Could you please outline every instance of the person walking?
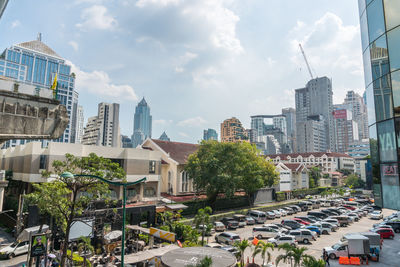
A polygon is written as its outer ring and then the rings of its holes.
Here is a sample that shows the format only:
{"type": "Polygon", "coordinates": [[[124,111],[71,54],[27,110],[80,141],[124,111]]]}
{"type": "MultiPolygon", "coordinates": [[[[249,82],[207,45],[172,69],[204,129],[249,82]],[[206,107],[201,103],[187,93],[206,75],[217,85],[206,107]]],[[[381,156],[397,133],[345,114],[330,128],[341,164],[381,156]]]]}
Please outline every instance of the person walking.
{"type": "Polygon", "coordinates": [[[323,256],[322,254],[323,259],[325,262],[325,266],[328,265],[326,266],[330,266],[329,260],[329,256],[325,249],[323,249],[323,256]]]}

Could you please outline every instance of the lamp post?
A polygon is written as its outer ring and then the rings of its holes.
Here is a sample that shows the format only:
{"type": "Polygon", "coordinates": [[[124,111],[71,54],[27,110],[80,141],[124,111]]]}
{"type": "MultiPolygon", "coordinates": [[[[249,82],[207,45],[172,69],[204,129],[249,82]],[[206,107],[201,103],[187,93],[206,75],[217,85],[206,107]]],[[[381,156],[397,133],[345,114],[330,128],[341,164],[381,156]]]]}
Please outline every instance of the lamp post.
{"type": "Polygon", "coordinates": [[[128,183],[129,182],[121,182],[111,181],[95,175],[83,174],[79,174],[75,175],[69,172],[65,172],[61,174],[62,179],[63,178],[67,178],[84,177],[94,178],[102,181],[108,184],[118,186],[122,186],[123,188],[123,213],[122,234],[122,243],[121,262],[121,266],[124,266],[125,243],[125,230],[126,210],[126,190],[127,186],[130,186],[138,184],[143,182],[146,181],[146,177],[143,178],[137,181],[128,183]]]}

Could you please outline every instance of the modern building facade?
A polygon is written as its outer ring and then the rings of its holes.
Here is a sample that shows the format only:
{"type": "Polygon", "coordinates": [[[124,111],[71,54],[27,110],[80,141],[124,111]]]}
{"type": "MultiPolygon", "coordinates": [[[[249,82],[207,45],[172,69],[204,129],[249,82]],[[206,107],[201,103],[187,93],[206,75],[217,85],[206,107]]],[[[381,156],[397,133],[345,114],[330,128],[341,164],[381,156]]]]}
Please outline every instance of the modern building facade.
{"type": "Polygon", "coordinates": [[[152,117],[150,114],[150,108],[147,103],[145,99],[143,98],[138,104],[135,109],[134,119],[133,132],[132,139],[133,147],[137,147],[137,146],[142,144],[147,138],[151,138],[152,132],[152,117]]]}
{"type": "Polygon", "coordinates": [[[309,118],[305,121],[297,121],[296,126],[296,137],[297,151],[303,151],[304,153],[311,152],[322,152],[327,151],[327,144],[326,137],[327,139],[326,129],[326,125],[324,120],[322,116],[314,116],[309,118]]]}
{"type": "Polygon", "coordinates": [[[336,144],[336,151],[340,153],[344,153],[348,151],[349,145],[354,142],[359,140],[358,124],[353,118],[353,114],[351,110],[344,108],[340,105],[336,106],[335,104],[335,109],[333,113],[334,121],[334,129],[336,144]]]}
{"type": "Polygon", "coordinates": [[[221,125],[221,142],[233,142],[248,141],[248,137],[246,133],[246,131],[239,119],[232,117],[232,118],[224,120],[224,121],[221,125]]]}
{"type": "Polygon", "coordinates": [[[314,152],[335,151],[335,141],[333,119],[332,114],[333,110],[332,89],[332,84],[330,79],[326,77],[321,77],[310,80],[307,84],[305,88],[297,89],[295,90],[297,137],[296,137],[298,152],[314,152]],[[325,135],[323,138],[317,134],[308,133],[309,130],[314,131],[321,122],[324,126],[324,131],[317,130],[325,135]],[[325,142],[325,145],[319,144],[315,147],[311,148],[303,142],[314,143],[314,142],[319,143],[322,138],[325,142]],[[309,121],[315,121],[312,123],[306,124],[309,121]],[[304,130],[299,131],[299,127],[304,130]],[[317,140],[313,140],[315,135],[317,140]]]}
{"type": "Polygon", "coordinates": [[[8,3],[8,0],[1,0],[0,3],[0,20],[8,3]]]}
{"type": "Polygon", "coordinates": [[[98,108],[98,116],[90,117],[86,126],[84,130],[84,134],[82,138],[82,144],[87,145],[92,145],[114,147],[121,147],[120,133],[119,120],[119,104],[115,103],[111,104],[107,103],[99,103],[98,108]]]}
{"type": "Polygon", "coordinates": [[[400,85],[400,55],[399,51],[400,39],[400,2],[395,0],[358,0],[359,8],[362,50],[363,55],[365,80],[368,114],[369,134],[371,150],[371,159],[373,179],[377,185],[374,185],[375,203],[391,209],[400,209],[400,185],[398,167],[399,162],[400,128],[400,85]]]}
{"type": "Polygon", "coordinates": [[[171,141],[169,137],[168,136],[165,131],[164,131],[159,138],[159,140],[164,141],[171,141]]]}
{"type": "MultiPolygon", "coordinates": [[[[78,94],[75,90],[75,75],[71,71],[71,66],[67,64],[65,60],[44,43],[42,42],[40,33],[39,32],[37,40],[22,43],[14,45],[4,50],[0,57],[0,75],[16,81],[21,84],[34,85],[38,93],[42,90],[49,90],[56,76],[57,76],[57,98],[61,103],[67,107],[68,114],[70,119],[69,124],[61,137],[53,141],[68,143],[74,142],[75,131],[77,122],[76,118],[78,98],[78,94]]],[[[14,146],[25,143],[27,140],[12,140],[5,143],[4,147],[14,146]]]]}
{"type": "Polygon", "coordinates": [[[76,132],[75,143],[81,143],[84,132],[84,110],[82,106],[78,105],[77,109],[77,113],[76,117],[77,119],[76,128],[76,132]]]}
{"type": "MultiPolygon", "coordinates": [[[[65,154],[68,153],[78,157],[87,157],[90,153],[94,153],[99,156],[106,158],[118,163],[122,167],[126,173],[126,178],[128,182],[134,182],[146,177],[146,182],[129,187],[127,191],[127,197],[129,202],[142,201],[154,201],[158,199],[160,195],[161,163],[161,153],[157,151],[153,151],[142,149],[96,146],[90,146],[79,144],[71,144],[50,142],[46,148],[43,148],[40,142],[30,142],[30,143],[11,148],[0,150],[0,162],[1,170],[13,170],[13,180],[23,181],[28,194],[31,190],[31,184],[51,181],[58,176],[53,175],[47,178],[42,176],[42,171],[54,171],[52,164],[55,160],[65,161],[65,154]]],[[[112,191],[112,197],[122,199],[122,188],[116,187],[111,187],[112,191]]]]}
{"type": "Polygon", "coordinates": [[[348,91],[346,95],[346,97],[343,104],[348,106],[352,113],[353,120],[358,124],[358,140],[366,139],[369,135],[368,130],[368,118],[367,107],[363,97],[361,96],[357,93],[353,91],[348,91]]]}
{"type": "Polygon", "coordinates": [[[216,131],[217,130],[211,129],[210,128],[208,129],[203,131],[203,140],[218,140],[218,135],[216,131]]]}
{"type": "Polygon", "coordinates": [[[130,137],[129,139],[129,137],[125,135],[121,135],[121,140],[122,148],[130,148],[134,147],[132,145],[132,141],[130,137]]]}
{"type": "Polygon", "coordinates": [[[286,119],[287,127],[287,135],[288,143],[291,148],[292,152],[297,152],[296,139],[296,110],[293,108],[285,108],[283,109],[282,110],[282,114],[286,119]]]}

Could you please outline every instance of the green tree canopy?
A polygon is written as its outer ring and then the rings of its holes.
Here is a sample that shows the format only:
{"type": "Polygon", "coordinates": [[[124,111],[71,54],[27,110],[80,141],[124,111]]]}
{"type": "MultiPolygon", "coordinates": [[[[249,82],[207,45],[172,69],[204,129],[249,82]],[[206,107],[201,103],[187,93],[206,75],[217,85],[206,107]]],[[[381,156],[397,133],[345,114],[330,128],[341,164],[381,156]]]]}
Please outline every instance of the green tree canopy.
{"type": "Polygon", "coordinates": [[[320,178],[321,178],[321,168],[318,166],[314,166],[309,169],[309,188],[314,188],[318,186],[320,178]]]}
{"type": "Polygon", "coordinates": [[[189,156],[188,162],[185,168],[191,178],[193,179],[195,187],[198,191],[202,191],[206,192],[210,204],[213,204],[220,193],[226,194],[224,196],[231,197],[239,189],[243,189],[246,193],[250,200],[251,195],[260,188],[267,186],[271,186],[279,180],[279,176],[275,169],[274,165],[258,155],[256,147],[246,142],[230,143],[222,143],[215,141],[203,141],[197,151],[189,156]]]}
{"type": "Polygon", "coordinates": [[[355,174],[350,174],[346,179],[344,184],[350,188],[363,188],[365,186],[365,182],[355,174]]]}
{"type": "MultiPolygon", "coordinates": [[[[80,174],[95,175],[109,180],[116,179],[120,179],[124,180],[126,175],[123,169],[118,164],[92,153],[87,157],[79,158],[69,154],[65,155],[66,159],[63,161],[53,161],[52,165],[54,173],[57,177],[54,181],[38,184],[33,184],[34,192],[27,196],[30,202],[37,205],[41,212],[49,215],[55,219],[57,223],[65,234],[65,238],[61,263],[61,266],[65,266],[65,261],[67,254],[67,247],[71,225],[75,219],[82,215],[88,204],[97,199],[108,199],[110,195],[109,188],[107,184],[95,178],[87,177],[62,177],[61,174],[65,172],[70,172],[74,174],[80,174]]],[[[52,172],[45,172],[42,176],[50,176],[52,172]]]]}

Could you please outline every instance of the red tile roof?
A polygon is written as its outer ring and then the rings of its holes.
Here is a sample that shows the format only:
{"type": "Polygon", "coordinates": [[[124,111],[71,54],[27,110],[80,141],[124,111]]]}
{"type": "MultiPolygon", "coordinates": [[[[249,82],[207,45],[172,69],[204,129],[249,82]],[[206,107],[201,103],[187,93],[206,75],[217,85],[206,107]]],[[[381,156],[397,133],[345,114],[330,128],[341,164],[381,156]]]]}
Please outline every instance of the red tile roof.
{"type": "Polygon", "coordinates": [[[303,170],[304,166],[303,164],[297,163],[282,163],[286,166],[290,169],[291,169],[292,172],[300,171],[303,170]]]}
{"type": "Polygon", "coordinates": [[[325,155],[329,157],[341,157],[352,158],[352,157],[346,154],[334,152],[308,152],[306,153],[298,153],[286,154],[282,154],[266,155],[266,157],[273,158],[275,158],[279,156],[281,158],[288,158],[289,156],[292,158],[296,158],[299,156],[305,157],[309,157],[312,155],[317,158],[322,156],[325,155]]]}
{"type": "Polygon", "coordinates": [[[166,153],[174,160],[180,164],[186,164],[188,157],[188,156],[197,151],[199,145],[195,144],[176,142],[157,140],[159,139],[152,139],[152,141],[156,144],[166,153]]]}

